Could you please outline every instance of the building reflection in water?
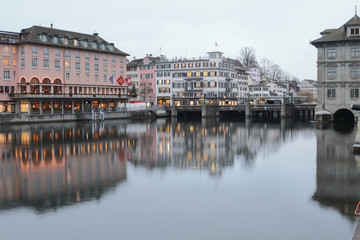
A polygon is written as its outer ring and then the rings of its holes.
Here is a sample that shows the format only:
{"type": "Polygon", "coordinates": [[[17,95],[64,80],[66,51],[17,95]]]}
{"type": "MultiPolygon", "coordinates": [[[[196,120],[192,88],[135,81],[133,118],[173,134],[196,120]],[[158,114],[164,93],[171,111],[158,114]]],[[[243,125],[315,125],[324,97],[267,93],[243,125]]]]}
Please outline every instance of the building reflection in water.
{"type": "MultiPolygon", "coordinates": [[[[201,171],[208,171],[211,176],[221,176],[223,168],[227,166],[234,166],[234,159],[239,159],[246,169],[252,166],[258,154],[262,152],[269,154],[279,149],[282,144],[286,141],[291,140],[292,134],[296,133],[297,128],[302,131],[306,126],[312,129],[311,125],[294,124],[289,120],[278,121],[273,123],[265,122],[256,122],[244,121],[240,122],[220,121],[217,119],[205,119],[188,121],[164,118],[144,125],[141,131],[137,131],[139,142],[138,148],[135,152],[135,157],[131,161],[135,164],[141,164],[147,168],[162,167],[172,166],[178,169],[191,169],[201,171]]],[[[130,131],[135,134],[136,131],[130,131]]]]}
{"type": "Polygon", "coordinates": [[[126,129],[121,127],[93,125],[89,124],[61,124],[17,126],[0,128],[0,209],[11,209],[15,207],[30,207],[39,212],[55,209],[62,206],[98,198],[118,183],[126,179],[127,159],[129,157],[136,140],[126,136],[126,129]]]}
{"type": "Polygon", "coordinates": [[[354,211],[360,199],[360,162],[356,161],[356,157],[353,153],[352,146],[354,143],[356,132],[356,127],[334,125],[316,129],[317,147],[317,159],[316,182],[316,191],[312,198],[323,207],[334,209],[350,220],[355,221],[355,216],[354,211]]]}

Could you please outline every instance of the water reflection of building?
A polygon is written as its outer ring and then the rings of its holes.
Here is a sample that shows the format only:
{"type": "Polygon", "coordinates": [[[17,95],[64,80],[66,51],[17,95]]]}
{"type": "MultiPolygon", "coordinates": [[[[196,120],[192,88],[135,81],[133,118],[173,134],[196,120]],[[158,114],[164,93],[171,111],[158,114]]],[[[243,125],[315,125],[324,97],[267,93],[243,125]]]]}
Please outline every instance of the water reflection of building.
{"type": "Polygon", "coordinates": [[[345,131],[341,128],[339,132],[329,127],[329,129],[316,130],[317,144],[317,166],[316,189],[313,199],[323,206],[335,209],[350,220],[354,221],[355,219],[354,211],[358,202],[360,199],[360,183],[359,164],[355,159],[355,157],[352,152],[352,146],[354,142],[356,132],[354,128],[350,129],[350,131],[345,131]]]}
{"type": "Polygon", "coordinates": [[[128,138],[122,128],[111,126],[93,131],[91,124],[85,125],[68,124],[68,126],[52,124],[54,125],[20,127],[6,130],[0,128],[0,145],[2,149],[0,157],[0,208],[5,209],[16,207],[32,207],[39,211],[52,209],[66,205],[100,197],[119,182],[126,180],[126,155],[120,153],[132,148],[133,140],[128,138]]]}

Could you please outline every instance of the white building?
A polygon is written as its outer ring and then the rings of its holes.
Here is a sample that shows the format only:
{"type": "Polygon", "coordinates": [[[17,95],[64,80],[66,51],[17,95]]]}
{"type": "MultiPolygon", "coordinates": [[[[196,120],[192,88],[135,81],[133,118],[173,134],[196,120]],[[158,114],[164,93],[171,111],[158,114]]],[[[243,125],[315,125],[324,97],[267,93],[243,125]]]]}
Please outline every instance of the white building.
{"type": "Polygon", "coordinates": [[[169,105],[173,103],[177,105],[199,105],[205,103],[217,103],[221,105],[235,105],[242,98],[247,97],[248,85],[247,74],[239,61],[223,57],[223,53],[219,52],[208,52],[208,58],[200,59],[183,59],[171,61],[163,61],[156,64],[155,72],[156,76],[156,97],[158,105],[169,105]]]}
{"type": "Polygon", "coordinates": [[[288,93],[287,86],[285,84],[273,81],[265,84],[265,86],[269,87],[269,91],[273,93],[273,95],[282,96],[285,94],[286,96],[288,93]]]}
{"type": "Polygon", "coordinates": [[[316,82],[313,80],[306,79],[302,81],[298,84],[299,90],[299,92],[304,92],[304,91],[313,93],[314,99],[317,99],[317,87],[315,86],[316,82]]]}

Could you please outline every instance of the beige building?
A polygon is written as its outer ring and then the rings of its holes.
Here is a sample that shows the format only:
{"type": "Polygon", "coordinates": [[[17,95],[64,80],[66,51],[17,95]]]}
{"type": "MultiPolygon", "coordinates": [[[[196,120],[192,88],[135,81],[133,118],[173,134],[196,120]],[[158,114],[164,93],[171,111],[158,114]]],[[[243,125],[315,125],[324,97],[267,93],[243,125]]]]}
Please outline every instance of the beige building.
{"type": "Polygon", "coordinates": [[[311,42],[318,50],[317,67],[318,71],[317,78],[317,85],[318,89],[317,94],[318,104],[317,109],[317,113],[326,114],[327,112],[334,121],[343,120],[353,121],[356,113],[351,111],[351,104],[359,104],[360,72],[360,18],[355,14],[351,19],[339,28],[335,29],[327,29],[321,32],[321,37],[311,42]]]}

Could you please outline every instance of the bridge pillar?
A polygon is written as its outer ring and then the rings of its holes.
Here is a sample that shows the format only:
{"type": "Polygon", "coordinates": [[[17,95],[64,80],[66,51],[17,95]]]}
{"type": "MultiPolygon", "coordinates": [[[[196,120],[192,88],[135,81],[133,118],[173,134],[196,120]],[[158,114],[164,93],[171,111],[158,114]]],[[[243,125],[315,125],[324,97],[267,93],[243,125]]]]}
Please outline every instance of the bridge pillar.
{"type": "Polygon", "coordinates": [[[206,104],[202,105],[202,115],[203,119],[205,117],[218,117],[219,115],[219,113],[217,105],[209,105],[206,104]]]}
{"type": "Polygon", "coordinates": [[[246,106],[245,110],[245,114],[246,118],[251,118],[252,116],[251,110],[251,106],[249,102],[246,102],[245,106],[246,106]]]}
{"type": "Polygon", "coordinates": [[[177,111],[174,104],[173,106],[172,104],[171,109],[171,117],[177,117],[177,111]]]}
{"type": "Polygon", "coordinates": [[[280,117],[283,118],[290,118],[294,116],[294,105],[291,103],[283,103],[281,106],[281,112],[280,117]]]}

